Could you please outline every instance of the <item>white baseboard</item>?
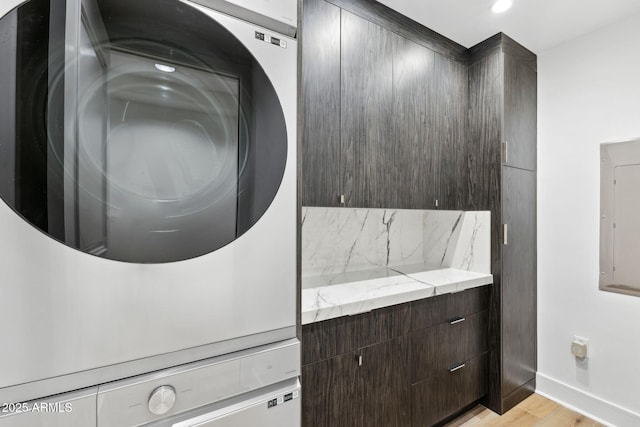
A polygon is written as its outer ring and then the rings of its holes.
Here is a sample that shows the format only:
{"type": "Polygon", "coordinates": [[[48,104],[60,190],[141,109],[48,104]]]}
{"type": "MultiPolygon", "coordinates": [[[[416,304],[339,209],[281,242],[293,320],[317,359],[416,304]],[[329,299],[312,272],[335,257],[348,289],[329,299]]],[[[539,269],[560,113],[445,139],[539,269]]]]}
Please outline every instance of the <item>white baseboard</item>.
{"type": "Polygon", "coordinates": [[[634,412],[613,403],[609,402],[564,383],[563,383],[538,372],[536,378],[536,393],[548,398],[561,404],[596,421],[609,426],[622,427],[636,427],[640,426],[640,414],[634,412]]]}

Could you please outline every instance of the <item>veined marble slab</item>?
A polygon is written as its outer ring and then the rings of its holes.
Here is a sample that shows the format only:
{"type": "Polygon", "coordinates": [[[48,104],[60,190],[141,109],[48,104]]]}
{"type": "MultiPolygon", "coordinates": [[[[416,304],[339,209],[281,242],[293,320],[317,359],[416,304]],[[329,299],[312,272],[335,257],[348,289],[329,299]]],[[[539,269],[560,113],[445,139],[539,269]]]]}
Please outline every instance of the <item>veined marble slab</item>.
{"type": "Polygon", "coordinates": [[[387,306],[489,284],[493,281],[490,271],[490,212],[478,212],[380,209],[326,208],[303,207],[302,236],[302,324],[309,323],[346,315],[356,314],[387,306]]]}
{"type": "Polygon", "coordinates": [[[302,290],[302,324],[306,324],[338,317],[357,314],[388,306],[448,293],[461,291],[475,287],[491,284],[494,280],[491,274],[479,273],[447,268],[433,271],[404,273],[398,270],[389,270],[385,276],[381,277],[343,283],[326,286],[311,287],[302,290]]]}
{"type": "Polygon", "coordinates": [[[302,215],[302,271],[305,276],[328,276],[347,272],[369,270],[394,265],[422,263],[423,258],[423,237],[422,232],[424,211],[372,209],[318,208],[304,207],[302,215]]]}
{"type": "Polygon", "coordinates": [[[478,212],[384,209],[370,209],[303,207],[302,217],[302,277],[324,277],[329,278],[346,273],[407,265],[423,265],[425,270],[451,267],[463,270],[490,273],[490,212],[478,212]]]}
{"type": "Polygon", "coordinates": [[[458,240],[451,254],[451,258],[446,260],[445,265],[456,269],[490,274],[491,270],[491,219],[490,212],[486,211],[469,211],[464,213],[462,221],[459,230],[458,240]]]}

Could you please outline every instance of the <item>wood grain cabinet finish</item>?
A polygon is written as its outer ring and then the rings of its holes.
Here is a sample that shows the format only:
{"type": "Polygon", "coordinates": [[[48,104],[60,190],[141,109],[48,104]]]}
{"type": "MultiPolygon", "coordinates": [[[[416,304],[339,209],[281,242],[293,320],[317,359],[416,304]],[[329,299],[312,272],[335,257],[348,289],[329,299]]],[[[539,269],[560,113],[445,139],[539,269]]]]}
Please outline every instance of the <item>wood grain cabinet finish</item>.
{"type": "Polygon", "coordinates": [[[410,333],[412,386],[411,393],[413,403],[412,426],[428,426],[441,422],[486,395],[488,388],[488,365],[487,361],[488,341],[488,288],[479,288],[459,294],[451,294],[433,299],[438,308],[434,311],[435,305],[426,305],[429,299],[414,303],[412,307],[412,318],[423,320],[412,323],[417,326],[432,325],[410,333]]]}
{"type": "Polygon", "coordinates": [[[463,292],[443,295],[433,298],[428,298],[411,302],[411,330],[415,331],[442,323],[453,321],[467,314],[471,314],[479,312],[486,309],[488,305],[491,287],[480,287],[478,288],[470,289],[463,292]]]}
{"type": "Polygon", "coordinates": [[[384,308],[363,314],[332,319],[303,326],[302,343],[303,348],[302,391],[303,426],[396,426],[400,427],[430,425],[454,414],[487,393],[486,371],[488,286],[454,294],[450,294],[384,308]]]}
{"type": "Polygon", "coordinates": [[[302,366],[302,425],[308,427],[321,427],[342,426],[349,427],[364,426],[361,418],[362,408],[361,390],[359,372],[356,365],[356,353],[350,352],[311,364],[302,366]]]}
{"type": "MultiPolygon", "coordinates": [[[[490,210],[492,217],[492,269],[495,283],[488,298],[489,352],[487,357],[489,377],[487,406],[503,414],[534,390],[536,363],[536,266],[535,206],[537,77],[535,55],[502,33],[468,50],[372,0],[302,0],[301,51],[301,202],[308,206],[338,206],[342,193],[347,207],[432,209],[437,199],[439,209],[490,210]],[[508,245],[504,245],[503,224],[507,227],[508,245]]],[[[302,359],[319,361],[367,346],[362,324],[343,325],[337,320],[332,327],[349,331],[342,342],[328,340],[327,346],[305,347],[302,359]]],[[[304,328],[311,342],[320,343],[329,327],[304,328]]],[[[409,322],[412,328],[423,322],[441,322],[436,319],[418,319],[411,309],[409,322]]]]}
{"type": "MultiPolygon", "coordinates": [[[[430,148],[428,159],[432,168],[426,179],[435,183],[435,197],[438,201],[437,208],[447,210],[468,209],[469,194],[467,185],[469,172],[469,166],[465,153],[467,137],[468,87],[468,67],[458,62],[449,60],[441,55],[436,55],[434,75],[432,83],[435,87],[434,96],[430,104],[430,113],[429,126],[431,130],[431,138],[424,141],[430,148]]],[[[435,205],[427,205],[426,209],[433,209],[435,205]]]]}
{"type": "Polygon", "coordinates": [[[504,132],[503,141],[505,145],[506,155],[503,159],[503,164],[517,168],[535,171],[537,164],[536,136],[537,120],[537,75],[535,62],[529,53],[507,48],[503,54],[504,68],[504,132]]]}
{"type": "Polygon", "coordinates": [[[436,152],[434,145],[427,143],[433,140],[437,132],[431,124],[436,111],[435,83],[435,68],[436,54],[423,46],[401,37],[395,37],[393,52],[393,126],[390,144],[393,148],[393,164],[398,167],[386,167],[386,173],[393,176],[393,186],[390,190],[392,202],[391,207],[432,208],[435,200],[438,196],[438,180],[434,179],[437,165],[432,161],[436,152]]]}
{"type": "Polygon", "coordinates": [[[341,9],[322,0],[305,0],[300,37],[302,41],[301,64],[302,95],[301,104],[302,159],[301,194],[303,205],[324,206],[338,206],[341,187],[340,165],[341,157],[340,134],[340,41],[341,9]]]}
{"type": "Polygon", "coordinates": [[[511,303],[503,305],[503,354],[502,381],[503,395],[508,396],[515,392],[521,387],[534,379],[536,364],[536,342],[535,338],[536,312],[536,224],[536,173],[532,171],[508,167],[503,167],[503,175],[502,202],[503,206],[502,215],[504,223],[509,224],[508,243],[502,247],[502,299],[511,303]]]}
{"type": "Polygon", "coordinates": [[[470,142],[469,152],[473,162],[486,167],[474,169],[470,177],[480,191],[474,193],[473,204],[480,209],[490,209],[492,213],[492,270],[494,277],[494,289],[490,301],[489,333],[490,340],[489,375],[489,396],[485,404],[495,411],[503,414],[535,390],[536,358],[536,190],[536,56],[503,34],[499,34],[470,49],[470,108],[469,112],[470,142]]]}
{"type": "Polygon", "coordinates": [[[452,372],[448,370],[443,370],[425,380],[411,385],[412,409],[412,427],[425,427],[440,423],[444,420],[452,417],[462,409],[482,398],[488,392],[487,379],[487,352],[467,361],[462,367],[452,372]]]}
{"type": "Polygon", "coordinates": [[[362,418],[365,426],[374,426],[405,427],[411,424],[411,413],[410,386],[409,378],[410,374],[410,355],[407,335],[362,349],[358,357],[362,356],[362,364],[359,368],[362,388],[362,418]]]}
{"type": "Polygon", "coordinates": [[[352,2],[345,1],[303,0],[302,51],[302,204],[309,206],[339,206],[340,196],[344,194],[344,206],[377,208],[462,209],[469,198],[467,182],[468,164],[465,154],[468,74],[462,47],[440,36],[433,39],[434,44],[426,43],[424,35],[415,28],[398,26],[407,18],[393,19],[397,14],[389,9],[380,19],[373,19],[372,10],[379,12],[387,7],[368,0],[352,2]],[[444,51],[446,45],[453,50],[444,51]]]}
{"type": "Polygon", "coordinates": [[[341,132],[343,192],[348,206],[367,207],[378,208],[392,206],[393,175],[389,166],[394,164],[394,145],[390,143],[392,137],[393,111],[392,107],[393,85],[393,47],[397,35],[379,26],[343,10],[341,32],[341,132]]]}
{"type": "Polygon", "coordinates": [[[346,316],[304,325],[302,332],[302,384],[304,390],[302,394],[302,425],[307,427],[360,426],[384,425],[402,427],[410,424],[409,371],[409,354],[407,337],[410,325],[410,304],[401,304],[354,316],[346,316]]]}
{"type": "Polygon", "coordinates": [[[412,384],[435,376],[438,372],[455,368],[472,358],[488,351],[487,334],[488,330],[487,319],[487,311],[468,315],[412,334],[411,346],[413,367],[412,384]]]}

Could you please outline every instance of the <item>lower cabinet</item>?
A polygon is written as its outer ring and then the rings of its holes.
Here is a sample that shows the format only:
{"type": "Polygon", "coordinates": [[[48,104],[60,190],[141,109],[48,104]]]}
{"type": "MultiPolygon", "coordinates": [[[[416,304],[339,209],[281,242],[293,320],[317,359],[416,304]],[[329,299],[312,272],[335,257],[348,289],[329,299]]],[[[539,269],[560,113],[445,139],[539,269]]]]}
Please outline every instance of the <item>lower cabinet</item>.
{"type": "Polygon", "coordinates": [[[329,427],[336,426],[353,427],[392,426],[403,427],[411,424],[411,416],[409,378],[408,347],[407,336],[395,339],[334,357],[302,367],[303,394],[302,407],[303,426],[329,427]]]}
{"type": "Polygon", "coordinates": [[[302,426],[309,426],[326,427],[333,426],[362,426],[362,407],[359,380],[359,372],[355,366],[355,353],[347,353],[302,367],[302,426]]]}
{"type": "Polygon", "coordinates": [[[411,385],[412,407],[412,426],[431,426],[455,414],[464,408],[485,396],[488,391],[487,364],[487,355],[486,353],[466,361],[452,368],[442,370],[436,374],[423,381],[411,385]]]}
{"type": "Polygon", "coordinates": [[[360,354],[363,358],[359,367],[362,390],[362,402],[363,412],[362,417],[365,427],[377,426],[402,427],[410,425],[411,419],[411,411],[409,379],[409,356],[408,340],[406,336],[365,348],[358,355],[358,364],[360,364],[360,354]]]}
{"type": "Polygon", "coordinates": [[[306,427],[367,427],[378,426],[385,427],[430,426],[444,420],[485,396],[488,388],[487,367],[488,332],[487,319],[488,287],[484,287],[399,305],[345,318],[334,319],[303,326],[302,409],[302,425],[306,427]]]}

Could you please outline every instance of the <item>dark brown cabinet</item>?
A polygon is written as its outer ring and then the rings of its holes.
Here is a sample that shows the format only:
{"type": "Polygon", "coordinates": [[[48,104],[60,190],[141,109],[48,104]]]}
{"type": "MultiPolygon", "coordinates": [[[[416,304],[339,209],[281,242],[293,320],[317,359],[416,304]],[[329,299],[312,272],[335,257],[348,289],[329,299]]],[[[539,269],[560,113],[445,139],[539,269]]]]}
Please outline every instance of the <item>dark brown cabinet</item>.
{"type": "Polygon", "coordinates": [[[471,49],[470,78],[470,154],[472,161],[484,167],[475,169],[471,177],[479,191],[474,192],[473,203],[478,209],[490,209],[492,213],[492,271],[494,275],[494,291],[491,296],[489,326],[490,334],[489,397],[486,403],[492,410],[503,414],[535,390],[536,358],[536,83],[536,56],[503,34],[499,34],[471,49]]]}
{"type": "Polygon", "coordinates": [[[345,316],[303,326],[302,369],[302,387],[310,392],[303,392],[302,407],[302,426],[316,427],[385,425],[390,426],[407,426],[410,422],[409,375],[409,353],[407,337],[410,323],[410,304],[401,304],[354,316],[345,316]]]}
{"type": "Polygon", "coordinates": [[[430,426],[447,419],[461,410],[485,396],[487,392],[487,354],[484,353],[461,364],[459,369],[442,371],[437,374],[411,386],[412,404],[413,411],[412,422],[412,427],[430,426]]]}
{"type": "Polygon", "coordinates": [[[536,361],[536,342],[535,338],[536,322],[536,249],[535,245],[536,225],[536,173],[532,171],[508,167],[503,167],[502,210],[502,220],[508,227],[506,241],[502,248],[502,299],[511,303],[503,305],[502,312],[503,325],[502,336],[503,345],[502,352],[502,387],[504,396],[509,396],[518,391],[519,388],[535,379],[536,361]]]}
{"type": "Polygon", "coordinates": [[[411,392],[413,403],[412,423],[414,427],[429,426],[444,420],[486,395],[488,388],[487,372],[488,330],[487,293],[475,290],[458,295],[448,295],[439,302],[436,297],[433,303],[438,304],[440,316],[433,316],[433,305],[424,307],[424,303],[414,303],[412,310],[415,318],[421,318],[423,322],[414,322],[414,325],[431,325],[435,322],[442,322],[410,333],[412,367],[411,392]]]}
{"type": "Polygon", "coordinates": [[[431,123],[435,115],[433,106],[434,98],[434,77],[436,54],[428,49],[402,37],[396,37],[393,52],[393,105],[394,119],[390,144],[394,150],[394,167],[387,166],[388,173],[394,174],[393,183],[398,186],[391,193],[394,206],[423,208],[432,206],[438,192],[436,180],[430,178],[430,171],[434,170],[433,160],[435,153],[434,147],[426,142],[432,140],[434,135],[431,123]],[[395,159],[403,159],[402,163],[395,163],[395,159]],[[411,183],[411,185],[398,185],[398,183],[411,183]]]}
{"type": "Polygon", "coordinates": [[[362,418],[364,426],[374,426],[374,425],[403,427],[409,425],[411,421],[411,411],[409,391],[409,357],[408,340],[406,335],[398,338],[365,348],[356,353],[360,371],[362,404],[362,418]]]}
{"type": "Polygon", "coordinates": [[[341,32],[341,111],[342,183],[346,206],[361,206],[380,207],[392,205],[392,194],[391,190],[394,186],[394,174],[389,169],[389,165],[394,163],[394,145],[390,143],[392,135],[393,57],[393,48],[396,35],[343,9],[341,32]]]}
{"type": "Polygon", "coordinates": [[[407,337],[402,337],[377,344],[302,367],[303,388],[310,391],[303,394],[303,426],[360,426],[364,427],[378,425],[404,427],[410,424],[410,404],[408,374],[408,360],[407,337]]]}
{"type": "Polygon", "coordinates": [[[492,230],[492,269],[494,280],[487,317],[489,334],[487,406],[499,413],[507,411],[535,389],[536,359],[536,147],[537,73],[536,56],[504,34],[498,34],[469,50],[372,0],[302,0],[301,50],[302,54],[301,104],[301,203],[307,206],[339,206],[342,194],[347,207],[483,210],[491,210],[492,230]]]}
{"type": "Polygon", "coordinates": [[[301,192],[303,205],[330,206],[338,206],[338,196],[342,190],[340,175],[341,169],[340,120],[340,43],[341,9],[322,0],[305,0],[302,18],[301,84],[303,88],[300,109],[302,140],[302,165],[303,175],[301,192]]]}
{"type": "Polygon", "coordinates": [[[455,414],[468,405],[482,398],[487,393],[487,307],[489,288],[485,287],[384,308],[355,316],[342,317],[303,326],[302,342],[303,346],[302,391],[303,427],[341,426],[424,426],[431,425],[455,414]]]}
{"type": "Polygon", "coordinates": [[[536,148],[537,120],[537,83],[536,60],[534,54],[524,51],[520,53],[518,47],[512,48],[508,45],[503,49],[504,85],[504,115],[503,119],[504,129],[503,142],[504,146],[503,165],[534,171],[536,170],[537,152],[536,148]]]}
{"type": "Polygon", "coordinates": [[[315,363],[302,366],[303,395],[302,404],[302,425],[323,427],[336,426],[362,426],[362,418],[354,415],[362,413],[362,408],[359,382],[359,373],[356,368],[355,353],[350,352],[332,357],[315,363]]]}
{"type": "Polygon", "coordinates": [[[302,204],[306,206],[337,206],[383,208],[460,209],[468,199],[466,179],[459,177],[468,175],[465,153],[468,80],[466,63],[459,53],[465,49],[446,39],[440,41],[446,46],[431,44],[417,34],[404,31],[393,19],[372,16],[366,8],[377,7],[373,3],[314,0],[303,0],[302,51],[302,171],[302,204]]]}

